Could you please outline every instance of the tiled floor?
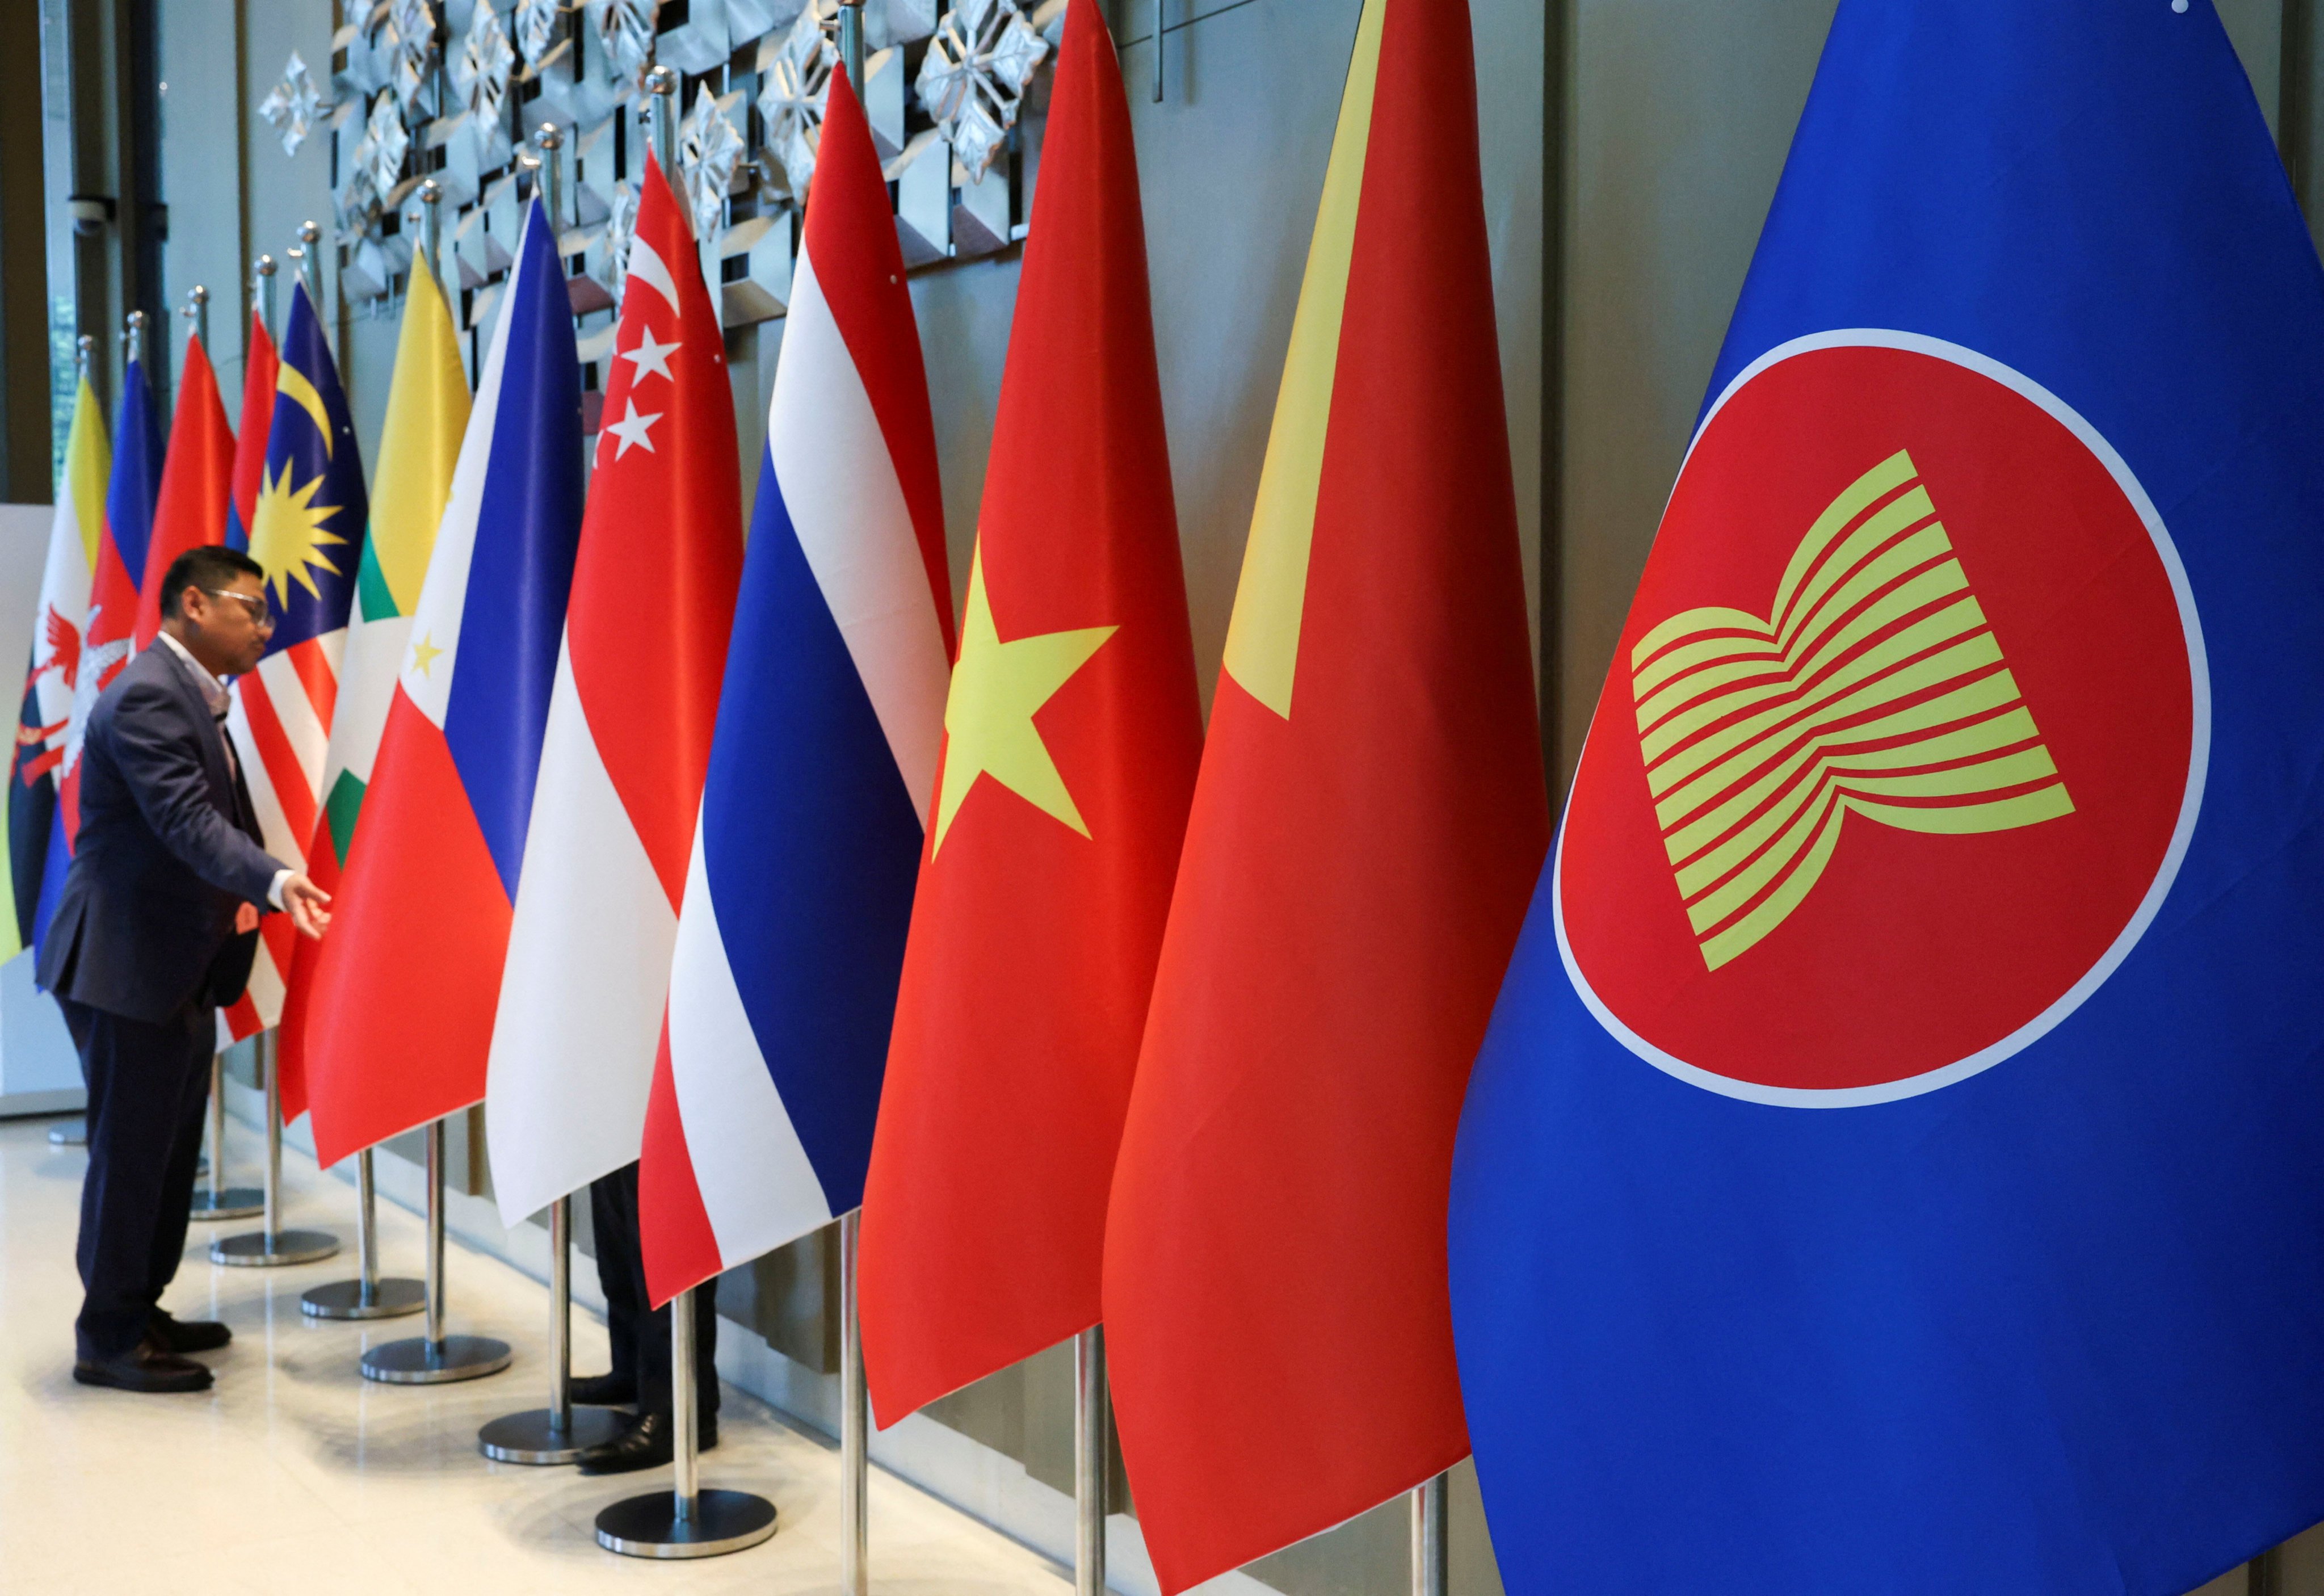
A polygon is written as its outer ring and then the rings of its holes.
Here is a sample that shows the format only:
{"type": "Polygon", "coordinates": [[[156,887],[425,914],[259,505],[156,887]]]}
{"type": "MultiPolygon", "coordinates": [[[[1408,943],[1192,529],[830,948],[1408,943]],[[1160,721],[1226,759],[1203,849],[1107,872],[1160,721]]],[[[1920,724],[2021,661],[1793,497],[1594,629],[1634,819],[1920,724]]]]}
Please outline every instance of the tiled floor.
{"type": "MultiPolygon", "coordinates": [[[[43,1121],[0,1121],[0,1592],[57,1596],[135,1591],[177,1596],[342,1593],[742,1591],[783,1596],[839,1590],[836,1451],[728,1388],[718,1449],[704,1457],[704,1483],[760,1491],[779,1505],[779,1531],[769,1544],[728,1558],[650,1565],[599,1551],[590,1527],[607,1502],[666,1483],[668,1471],[607,1481],[485,1461],[474,1444],[478,1425],[503,1413],[542,1405],[547,1376],[545,1291],[511,1268],[455,1248],[449,1264],[450,1330],[502,1336],[518,1351],[513,1367],[494,1378],[436,1388],[388,1388],[361,1379],[356,1361],[365,1344],[416,1333],[417,1317],[359,1326],[307,1321],[298,1306],[304,1289],[352,1272],[352,1249],[324,1263],[272,1270],[216,1268],[207,1261],[208,1228],[198,1225],[167,1305],[181,1316],[225,1319],[237,1339],[212,1362],[219,1382],[205,1396],[143,1397],[78,1387],[70,1379],[71,1322],[79,1294],[71,1255],[84,1154],[49,1146],[43,1121]]],[[[898,1480],[875,1471],[871,1486],[873,1589],[891,1596],[1056,1596],[1071,1584],[1056,1566],[898,1480]]],[[[296,1158],[286,1158],[287,1222],[351,1233],[352,1195],[296,1158]]],[[[392,1273],[418,1273],[421,1228],[412,1215],[382,1204],[383,1250],[392,1273]]],[[[604,1367],[603,1327],[576,1313],[576,1369],[604,1367]]]]}

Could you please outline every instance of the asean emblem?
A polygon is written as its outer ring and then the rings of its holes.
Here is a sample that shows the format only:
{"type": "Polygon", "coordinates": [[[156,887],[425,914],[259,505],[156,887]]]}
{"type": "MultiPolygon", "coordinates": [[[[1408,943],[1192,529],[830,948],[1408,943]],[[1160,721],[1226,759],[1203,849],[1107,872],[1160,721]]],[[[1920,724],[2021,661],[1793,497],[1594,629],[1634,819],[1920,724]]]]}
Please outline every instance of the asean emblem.
{"type": "Polygon", "coordinates": [[[1554,893],[1561,951],[1577,992],[1609,1031],[1646,1062],[1706,1089],[1765,1103],[1839,1107],[1918,1095],[1997,1065],[2062,1022],[2127,956],[2166,895],[2199,809],[2209,724],[2203,649],[2188,584],[2161,518],[2120,457],[2080,416],[2022,375],[1968,349],[1898,332],[1850,331],[1795,341],[1755,361],[1710,409],[1673,493],[1578,770],[1556,855],[1554,893]]]}

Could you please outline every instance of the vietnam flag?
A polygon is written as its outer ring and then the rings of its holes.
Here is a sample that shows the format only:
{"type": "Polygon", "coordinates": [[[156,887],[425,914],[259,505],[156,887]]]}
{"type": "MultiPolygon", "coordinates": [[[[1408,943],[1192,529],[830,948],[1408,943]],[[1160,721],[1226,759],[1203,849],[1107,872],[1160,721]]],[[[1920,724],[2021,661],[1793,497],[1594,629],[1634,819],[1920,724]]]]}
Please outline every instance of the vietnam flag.
{"type": "Polygon", "coordinates": [[[1453,0],[1366,0],[1309,257],[1115,1177],[1104,1265],[1104,1304],[1120,1434],[1144,1534],[1164,1591],[1176,1591],[1347,1518],[1449,1468],[1469,1450],[1454,1365],[1445,1270],[1447,1185],[1462,1097],[1549,832],[1492,304],[1467,6],[1453,0]]]}
{"type": "Polygon", "coordinates": [[[160,632],[165,575],[177,556],[193,548],[223,542],[226,529],[235,446],[211,365],[198,336],[189,336],[178,401],[161,478],[134,629],[134,647],[143,648],[160,632]]]}
{"type": "Polygon", "coordinates": [[[244,384],[232,471],[232,490],[225,542],[230,547],[246,550],[262,484],[279,370],[278,355],[262,315],[253,311],[244,364],[244,384]]]}
{"type": "Polygon", "coordinates": [[[945,724],[947,740],[918,885],[864,1204],[861,1287],[868,1376],[877,1412],[885,1422],[1097,1323],[1107,1196],[1201,749],[1202,729],[1150,316],[1143,226],[1128,111],[1112,44],[1094,0],[1074,0],[1065,22],[1035,222],[1026,253],[945,724]]]}

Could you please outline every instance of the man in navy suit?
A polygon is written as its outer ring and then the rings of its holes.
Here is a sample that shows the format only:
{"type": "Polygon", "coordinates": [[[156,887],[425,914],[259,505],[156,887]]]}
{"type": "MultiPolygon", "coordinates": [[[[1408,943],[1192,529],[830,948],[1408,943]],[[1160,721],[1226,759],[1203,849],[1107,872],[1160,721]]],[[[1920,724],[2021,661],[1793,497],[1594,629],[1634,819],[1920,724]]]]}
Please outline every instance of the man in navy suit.
{"type": "Polygon", "coordinates": [[[260,566],[241,552],[208,546],[180,554],[165,573],[161,635],[124,668],[90,711],[79,754],[79,818],[72,863],[37,961],[40,983],[58,998],[78,1051],[88,1087],[88,1149],[77,1256],[86,1296],[76,1324],[77,1381],[146,1392],[206,1389],[211,1371],[183,1354],[222,1348],[231,1337],[222,1324],[176,1321],[158,1305],[184,1250],[218,1007],[239,998],[254,964],[261,906],[288,911],[302,934],[319,937],[328,922],[328,895],[264,852],[247,787],[226,732],[227,678],[255,669],[273,626],[260,566]]]}

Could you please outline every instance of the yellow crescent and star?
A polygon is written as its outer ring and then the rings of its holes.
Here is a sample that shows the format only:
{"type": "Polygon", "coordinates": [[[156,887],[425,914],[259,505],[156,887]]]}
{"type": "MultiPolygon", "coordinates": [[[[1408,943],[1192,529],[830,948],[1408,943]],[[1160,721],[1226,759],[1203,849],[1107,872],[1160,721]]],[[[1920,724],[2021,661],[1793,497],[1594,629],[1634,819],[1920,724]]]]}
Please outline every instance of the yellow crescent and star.
{"type": "MultiPolygon", "coordinates": [[[[322,473],[294,487],[291,461],[286,459],[278,476],[263,476],[253,519],[248,553],[264,568],[264,581],[274,588],[277,609],[288,604],[290,586],[294,580],[312,596],[320,597],[312,572],[318,569],[335,575],[344,575],[327,551],[327,546],[345,545],[348,540],[323,529],[341,506],[312,503],[323,482],[322,473]]],[[[324,401],[309,378],[287,361],[280,368],[277,392],[299,404],[313,420],[328,458],[334,449],[334,431],[324,401]]]]}
{"type": "Polygon", "coordinates": [[[980,776],[987,776],[1085,838],[1091,834],[1033,718],[1119,629],[1109,625],[1035,634],[1003,641],[999,635],[986,586],[980,545],[973,558],[958,658],[951,679],[944,719],[947,738],[936,818],[935,850],[940,850],[962,804],[980,776]]]}

